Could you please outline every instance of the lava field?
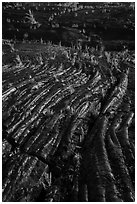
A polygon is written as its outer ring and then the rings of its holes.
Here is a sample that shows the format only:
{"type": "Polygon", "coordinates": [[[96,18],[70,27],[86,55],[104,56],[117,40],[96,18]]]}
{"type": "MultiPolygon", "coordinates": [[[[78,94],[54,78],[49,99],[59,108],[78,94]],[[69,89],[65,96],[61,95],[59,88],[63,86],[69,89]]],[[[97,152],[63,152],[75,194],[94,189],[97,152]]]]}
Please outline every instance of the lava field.
{"type": "Polygon", "coordinates": [[[77,3],[32,3],[9,3],[2,4],[3,20],[2,61],[2,187],[3,191],[2,202],[135,202],[135,70],[134,25],[134,3],[77,3]],[[85,17],[78,19],[79,15],[84,13],[85,17]],[[128,11],[123,17],[119,14],[128,11]],[[102,17],[102,26],[98,23],[102,17]],[[121,20],[116,23],[117,17],[121,20]],[[100,10],[100,16],[96,18],[100,10]],[[126,14],[130,14],[128,20],[126,14]],[[122,32],[126,34],[122,38],[122,32]],[[116,34],[111,35],[115,30],[116,34]]]}

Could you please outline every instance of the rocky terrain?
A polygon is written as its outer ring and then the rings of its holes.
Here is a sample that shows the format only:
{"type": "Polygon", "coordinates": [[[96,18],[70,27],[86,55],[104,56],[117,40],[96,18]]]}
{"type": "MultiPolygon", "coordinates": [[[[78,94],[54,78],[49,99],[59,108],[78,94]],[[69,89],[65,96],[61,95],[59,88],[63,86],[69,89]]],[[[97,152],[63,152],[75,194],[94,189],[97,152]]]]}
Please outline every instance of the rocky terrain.
{"type": "Polygon", "coordinates": [[[3,3],[3,25],[2,64],[2,168],[3,202],[135,202],[135,197],[135,117],[135,63],[134,40],[134,4],[129,3],[26,3],[3,3]]]}
{"type": "Polygon", "coordinates": [[[106,49],[113,50],[119,50],[126,46],[130,49],[134,50],[135,30],[135,7],[134,3],[127,2],[125,3],[97,3],[93,2],[89,3],[81,3],[83,2],[75,3],[60,3],[56,2],[50,3],[23,3],[3,3],[3,7],[2,22],[4,26],[2,30],[3,38],[22,40],[22,39],[29,40],[40,40],[41,38],[45,41],[52,41],[55,43],[60,42],[65,43],[78,38],[82,38],[81,34],[88,36],[92,36],[96,34],[100,36],[106,46],[106,49]],[[64,39],[64,31],[66,36],[66,30],[68,34],[69,32],[67,39],[64,39]]]}

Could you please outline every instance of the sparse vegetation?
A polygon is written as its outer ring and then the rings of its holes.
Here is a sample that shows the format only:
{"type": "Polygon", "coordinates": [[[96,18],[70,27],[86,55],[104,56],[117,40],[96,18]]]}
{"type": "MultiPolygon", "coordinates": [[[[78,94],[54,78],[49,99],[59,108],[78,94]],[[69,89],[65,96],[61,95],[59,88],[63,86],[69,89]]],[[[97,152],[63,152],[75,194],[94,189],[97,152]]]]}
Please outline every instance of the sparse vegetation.
{"type": "MultiPolygon", "coordinates": [[[[134,192],[135,186],[135,169],[134,165],[135,149],[135,105],[134,100],[135,90],[135,55],[134,50],[130,50],[124,45],[119,52],[105,49],[102,39],[95,35],[91,34],[87,36],[74,28],[64,28],[62,35],[67,35],[66,41],[71,38],[69,46],[64,46],[63,41],[52,42],[46,42],[41,35],[37,40],[29,39],[30,31],[26,30],[21,34],[26,34],[23,41],[3,39],[2,48],[2,141],[3,183],[3,202],[134,202],[135,198],[134,192]],[[96,40],[88,40],[89,36],[94,36],[96,40]]],[[[100,4],[93,3],[92,6],[88,3],[78,4],[67,4],[57,3],[53,19],[59,16],[59,11],[63,12],[62,15],[68,15],[72,12],[76,12],[75,17],[79,17],[79,12],[84,11],[88,17],[90,10],[97,12],[100,4]]],[[[45,11],[42,3],[3,3],[3,10],[9,9],[16,11],[24,9],[24,12],[28,14],[29,25],[35,21],[42,24],[35,12],[41,9],[45,11]],[[31,10],[26,11],[30,4],[31,10]]],[[[119,10],[123,8],[123,3],[105,3],[103,13],[109,13],[112,7],[119,6],[119,10]]],[[[48,3],[50,8],[54,9],[54,3],[48,3]]],[[[38,29],[28,28],[35,33],[38,29]]],[[[134,9],[132,4],[129,4],[130,9],[134,9]]]]}

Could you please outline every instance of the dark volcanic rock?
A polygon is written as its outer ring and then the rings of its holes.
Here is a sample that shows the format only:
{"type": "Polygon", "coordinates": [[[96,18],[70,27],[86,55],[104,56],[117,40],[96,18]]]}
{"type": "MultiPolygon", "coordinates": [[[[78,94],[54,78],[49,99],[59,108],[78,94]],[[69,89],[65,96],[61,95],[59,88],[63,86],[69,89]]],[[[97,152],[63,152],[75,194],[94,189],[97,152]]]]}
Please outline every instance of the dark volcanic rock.
{"type": "MultiPolygon", "coordinates": [[[[16,39],[20,40],[24,39],[29,40],[39,40],[42,38],[47,41],[51,41],[55,43],[59,43],[61,41],[67,45],[75,42],[75,38],[79,37],[86,38],[78,35],[75,33],[81,31],[87,36],[90,36],[90,33],[96,34],[101,37],[104,41],[115,41],[119,40],[124,41],[129,41],[129,44],[135,40],[135,17],[134,4],[126,3],[117,3],[113,4],[109,3],[86,3],[88,4],[80,3],[76,6],[70,5],[65,5],[63,2],[61,6],[54,2],[55,3],[43,3],[39,4],[35,3],[31,4],[27,3],[3,3],[3,27],[2,32],[3,38],[12,39],[16,39]],[[64,31],[63,26],[70,28],[64,31]],[[75,27],[75,31],[71,31],[73,27],[75,27]]],[[[134,49],[131,45],[128,49],[134,49]]],[[[109,43],[111,46],[111,42],[109,43]]]]}

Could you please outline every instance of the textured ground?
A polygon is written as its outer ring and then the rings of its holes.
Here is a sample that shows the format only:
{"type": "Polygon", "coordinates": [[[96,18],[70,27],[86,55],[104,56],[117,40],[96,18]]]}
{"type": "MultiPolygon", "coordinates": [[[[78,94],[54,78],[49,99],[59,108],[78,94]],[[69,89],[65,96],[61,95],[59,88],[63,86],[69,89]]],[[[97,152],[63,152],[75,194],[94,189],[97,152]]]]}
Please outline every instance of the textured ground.
{"type": "Polygon", "coordinates": [[[85,201],[90,202],[114,202],[118,201],[125,202],[134,202],[135,178],[135,163],[134,159],[135,145],[135,55],[135,4],[130,2],[122,3],[61,3],[24,3],[20,2],[12,3],[2,2],[2,9],[3,33],[2,54],[2,162],[3,167],[2,178],[4,202],[63,202],[85,201]]]}
{"type": "Polygon", "coordinates": [[[46,41],[50,40],[56,42],[63,41],[63,27],[72,28],[74,29],[73,34],[76,35],[76,31],[80,30],[86,35],[94,34],[98,34],[103,40],[105,44],[107,49],[112,50],[121,50],[125,45],[130,49],[134,50],[135,30],[135,4],[130,2],[122,3],[104,3],[94,2],[65,4],[64,2],[61,6],[58,2],[50,3],[19,3],[3,3],[2,18],[3,28],[2,30],[3,38],[14,39],[18,39],[22,40],[24,38],[29,40],[42,38],[46,41]]]}
{"type": "Polygon", "coordinates": [[[50,44],[42,44],[38,43],[22,44],[18,43],[14,44],[4,41],[3,46],[2,87],[3,91],[2,102],[3,138],[3,201],[24,201],[28,202],[39,201],[91,201],[89,202],[98,201],[104,202],[111,201],[134,201],[134,53],[128,51],[118,52],[101,52],[91,49],[83,50],[79,47],[73,48],[67,48],[50,44]]]}

